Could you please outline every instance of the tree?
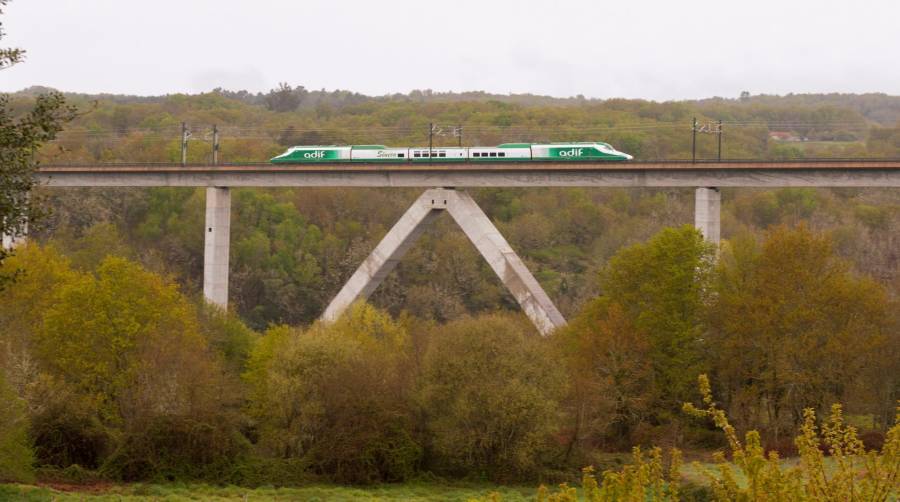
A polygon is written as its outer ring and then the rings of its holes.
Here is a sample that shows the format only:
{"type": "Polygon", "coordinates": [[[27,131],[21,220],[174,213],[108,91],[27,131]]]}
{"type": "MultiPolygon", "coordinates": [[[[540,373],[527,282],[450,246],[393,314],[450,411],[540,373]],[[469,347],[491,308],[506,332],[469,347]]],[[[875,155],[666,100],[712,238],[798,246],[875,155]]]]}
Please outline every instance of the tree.
{"type": "Polygon", "coordinates": [[[285,82],[281,82],[278,87],[269,91],[264,98],[266,106],[269,110],[277,112],[288,112],[296,110],[305,97],[308,91],[302,86],[294,88],[285,82]]]}
{"type": "Polygon", "coordinates": [[[152,416],[188,415],[205,416],[215,413],[217,404],[229,394],[215,378],[219,371],[199,331],[196,311],[174,285],[124,258],[108,257],[100,265],[95,275],[84,275],[62,288],[57,302],[45,311],[42,330],[37,338],[36,351],[44,367],[51,373],[74,387],[79,394],[90,397],[107,423],[137,426],[152,416]]]}
{"type": "Polygon", "coordinates": [[[564,378],[562,370],[553,360],[546,343],[523,319],[494,314],[458,320],[436,328],[429,338],[423,361],[418,399],[424,413],[435,465],[456,474],[478,472],[494,480],[514,479],[533,472],[539,467],[550,445],[549,440],[557,428],[557,405],[564,378]]]}
{"type": "Polygon", "coordinates": [[[23,270],[15,288],[11,288],[0,295],[0,373],[5,373],[7,381],[20,396],[25,396],[26,392],[37,379],[41,368],[35,356],[35,342],[42,328],[44,314],[58,301],[60,290],[80,278],[80,274],[73,271],[68,260],[52,247],[46,247],[30,244],[21,249],[0,266],[0,275],[6,269],[23,270]]]}
{"type": "Polygon", "coordinates": [[[704,368],[702,337],[705,326],[706,297],[714,253],[712,246],[704,240],[699,231],[688,225],[676,229],[666,228],[644,244],[638,244],[619,251],[609,262],[601,277],[602,295],[621,306],[634,328],[646,334],[650,344],[650,356],[653,368],[653,387],[656,391],[656,411],[676,412],[684,401],[692,395],[693,383],[704,368]]]}
{"type": "Polygon", "coordinates": [[[305,332],[283,327],[271,328],[259,341],[251,354],[245,379],[250,386],[249,413],[257,420],[261,447],[279,458],[303,458],[316,473],[327,475],[337,482],[368,483],[382,481],[400,481],[411,476],[423,450],[412,438],[412,414],[407,400],[409,380],[408,363],[409,343],[406,331],[386,314],[364,303],[357,303],[336,322],[328,324],[317,323],[305,332]]]}
{"type": "MultiPolygon", "coordinates": [[[[38,201],[28,195],[36,184],[33,174],[37,164],[33,156],[42,143],[53,140],[64,124],[75,117],[75,108],[67,105],[61,93],[51,92],[37,97],[33,108],[22,116],[10,107],[8,94],[0,95],[0,235],[18,238],[25,234],[29,223],[34,224],[42,214],[38,201]]],[[[24,60],[25,51],[17,48],[0,48],[0,70],[6,69],[24,60]]],[[[0,290],[15,277],[15,273],[2,273],[0,277],[0,290]]],[[[11,252],[0,247],[0,265],[11,252]]],[[[0,9],[7,4],[9,0],[0,0],[0,9]]],[[[0,39],[4,34],[0,28],[0,39]]]]}
{"type": "Polygon", "coordinates": [[[565,403],[569,418],[570,441],[566,451],[567,464],[575,450],[583,446],[589,448],[604,443],[622,447],[632,443],[634,430],[647,416],[652,404],[653,394],[652,384],[653,376],[650,354],[650,343],[645,334],[635,328],[621,306],[602,297],[595,300],[554,337],[569,372],[568,396],[565,403]]]}
{"type": "Polygon", "coordinates": [[[854,276],[846,263],[834,256],[830,240],[802,226],[793,229],[781,225],[770,230],[761,246],[752,239],[737,239],[724,249],[717,272],[714,301],[710,311],[710,353],[714,359],[716,378],[725,385],[723,398],[741,428],[762,428],[774,442],[803,421],[803,409],[810,406],[823,411],[830,403],[866,394],[870,402],[881,402],[881,409],[866,410],[883,416],[887,425],[897,389],[896,360],[898,333],[891,317],[890,304],[883,288],[869,279],[854,276]]]}
{"type": "MultiPolygon", "coordinates": [[[[22,61],[25,53],[22,49],[16,48],[0,48],[0,70],[8,68],[22,61]]],[[[8,0],[0,0],[0,7],[5,6],[8,2],[8,0]]],[[[0,39],[3,36],[2,23],[0,23],[0,39]]],[[[0,10],[0,14],[2,14],[2,10],[0,10]]]]}

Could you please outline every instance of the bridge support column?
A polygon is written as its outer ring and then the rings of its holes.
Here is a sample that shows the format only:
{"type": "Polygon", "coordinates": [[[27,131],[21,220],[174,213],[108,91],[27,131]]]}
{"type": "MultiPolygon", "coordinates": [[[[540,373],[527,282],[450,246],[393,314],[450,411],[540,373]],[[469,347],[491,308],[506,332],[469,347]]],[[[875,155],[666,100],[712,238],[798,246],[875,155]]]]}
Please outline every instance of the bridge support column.
{"type": "Polygon", "coordinates": [[[23,226],[21,235],[0,234],[0,249],[7,250],[11,250],[25,243],[28,232],[28,220],[26,219],[23,226]]]}
{"type": "Polygon", "coordinates": [[[325,321],[332,321],[338,318],[355,300],[367,298],[393,269],[430,222],[444,210],[449,213],[516,299],[526,314],[543,335],[565,324],[565,320],[543,289],[490,220],[473,199],[467,193],[449,189],[429,189],[421,195],[381,241],[373,252],[356,271],[329,305],[322,317],[325,321]]]}
{"type": "Polygon", "coordinates": [[[17,239],[12,236],[3,233],[0,237],[0,244],[3,250],[10,250],[14,248],[18,243],[17,239]]]}
{"type": "Polygon", "coordinates": [[[720,239],[720,218],[721,196],[719,189],[715,187],[702,187],[695,190],[695,227],[702,233],[706,240],[718,246],[720,239]]]}
{"type": "Polygon", "coordinates": [[[445,201],[441,190],[435,189],[423,193],[401,217],[345,284],[326,309],[321,318],[326,321],[335,321],[354,302],[359,299],[367,299],[396,266],[404,254],[424,231],[429,223],[440,214],[439,210],[444,209],[445,201]]]}
{"type": "Polygon", "coordinates": [[[230,188],[208,187],[206,193],[206,203],[203,294],[207,301],[224,309],[227,309],[230,236],[230,188]]]}

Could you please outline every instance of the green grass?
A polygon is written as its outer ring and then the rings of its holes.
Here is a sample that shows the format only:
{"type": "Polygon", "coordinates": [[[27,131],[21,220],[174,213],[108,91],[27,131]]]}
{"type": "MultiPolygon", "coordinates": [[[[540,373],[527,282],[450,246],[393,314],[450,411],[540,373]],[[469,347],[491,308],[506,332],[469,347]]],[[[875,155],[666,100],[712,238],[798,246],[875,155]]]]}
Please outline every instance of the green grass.
{"type": "Polygon", "coordinates": [[[328,485],[316,485],[294,488],[263,487],[252,489],[231,486],[219,487],[200,484],[172,484],[160,485],[150,484],[112,485],[97,491],[89,489],[74,491],[61,491],[50,488],[26,485],[0,485],[0,501],[12,500],[37,501],[185,501],[266,501],[270,500],[293,501],[428,501],[465,501],[471,498],[483,496],[492,491],[500,492],[503,502],[532,501],[536,493],[536,487],[497,486],[486,484],[456,484],[406,483],[402,484],[388,484],[371,487],[352,487],[328,485]]]}
{"type": "MultiPolygon", "coordinates": [[[[130,502],[145,501],[294,501],[429,501],[462,502],[494,492],[500,493],[504,502],[533,501],[537,491],[537,484],[530,486],[501,486],[484,483],[448,482],[433,482],[421,481],[398,484],[387,484],[363,487],[353,487],[323,484],[287,488],[261,487],[253,489],[234,486],[213,486],[199,483],[139,484],[80,486],[67,486],[62,490],[47,486],[0,484],[0,501],[126,501],[130,502]]],[[[700,486],[709,484],[703,470],[717,473],[716,464],[708,462],[686,462],[681,471],[684,481],[700,486]]],[[[746,478],[741,470],[733,466],[737,483],[746,485],[746,478]]],[[[783,468],[796,467],[799,458],[783,459],[783,468]]],[[[828,457],[825,461],[827,471],[831,471],[835,468],[832,460],[828,457]]]]}

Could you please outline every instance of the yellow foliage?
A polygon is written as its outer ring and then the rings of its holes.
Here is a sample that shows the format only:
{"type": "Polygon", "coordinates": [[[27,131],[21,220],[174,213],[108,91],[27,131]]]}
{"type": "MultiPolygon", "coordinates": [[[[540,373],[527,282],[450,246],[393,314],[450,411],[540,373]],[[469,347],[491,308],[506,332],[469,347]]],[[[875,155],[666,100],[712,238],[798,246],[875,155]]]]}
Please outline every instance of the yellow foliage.
{"type": "MultiPolygon", "coordinates": [[[[759,432],[750,430],[741,441],[724,412],[715,406],[708,377],[700,375],[699,385],[705,408],[699,409],[687,402],[683,410],[694,416],[709,418],[726,434],[730,448],[731,462],[721,452],[715,455],[716,470],[698,468],[705,473],[715,500],[722,502],[819,502],[881,502],[896,501],[900,492],[900,406],[898,406],[895,424],[889,431],[882,452],[866,451],[858,437],[855,428],[845,423],[840,405],[834,405],[827,421],[818,429],[814,411],[807,408],[801,433],[795,440],[800,452],[800,463],[795,467],[787,467],[774,451],[767,454],[761,446],[759,432]],[[824,450],[833,461],[826,464],[824,450]],[[738,470],[747,480],[739,481],[738,470]]],[[[617,471],[605,471],[599,486],[592,467],[583,468],[581,491],[563,482],[555,493],[544,486],[538,487],[537,502],[613,502],[680,501],[680,453],[673,449],[668,471],[664,467],[661,449],[655,448],[647,455],[635,447],[632,463],[617,471]]],[[[487,498],[473,500],[499,501],[499,495],[493,493],[487,498]]]]}
{"type": "Polygon", "coordinates": [[[81,393],[92,398],[107,419],[116,420],[151,414],[175,414],[204,410],[221,395],[216,376],[218,372],[200,333],[194,307],[178,290],[177,286],[123,258],[107,257],[95,273],[80,275],[60,288],[56,300],[43,315],[43,323],[35,338],[35,353],[45,368],[76,388],[81,393]]]}
{"type": "Polygon", "coordinates": [[[696,416],[709,417],[726,434],[733,458],[729,463],[722,454],[717,455],[717,472],[705,471],[717,501],[881,501],[896,500],[900,473],[900,407],[895,425],[889,432],[882,452],[866,451],[857,436],[855,428],[844,423],[841,406],[834,404],[829,418],[819,431],[816,425],[816,415],[812,409],[805,409],[801,433],[795,440],[800,453],[800,462],[797,467],[786,468],[775,452],[764,453],[758,431],[748,431],[742,443],[722,410],[718,409],[713,401],[710,384],[706,376],[702,374],[698,380],[706,409],[701,410],[686,402],[684,411],[696,416]],[[825,445],[835,467],[827,468],[822,445],[825,445]],[[735,468],[741,470],[747,480],[745,485],[738,483],[735,468]]]}

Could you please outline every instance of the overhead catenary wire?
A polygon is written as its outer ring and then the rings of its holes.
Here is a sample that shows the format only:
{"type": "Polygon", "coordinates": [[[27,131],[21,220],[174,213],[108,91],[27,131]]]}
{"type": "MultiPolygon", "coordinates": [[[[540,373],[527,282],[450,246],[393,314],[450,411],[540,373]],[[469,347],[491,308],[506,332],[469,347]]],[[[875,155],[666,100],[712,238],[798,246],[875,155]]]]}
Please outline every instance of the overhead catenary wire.
{"type": "MultiPolygon", "coordinates": [[[[415,125],[394,126],[349,124],[345,125],[335,124],[315,127],[303,126],[271,127],[252,125],[219,126],[218,132],[222,141],[247,140],[280,140],[280,137],[309,134],[318,142],[343,141],[349,138],[367,137],[379,141],[384,141],[422,134],[422,127],[415,125]]],[[[534,137],[549,137],[577,133],[588,135],[618,132],[646,132],[685,129],[684,122],[642,123],[629,122],[609,125],[585,124],[568,124],[557,126],[542,124],[503,126],[488,124],[464,125],[468,138],[476,138],[487,135],[534,137]]],[[[131,143],[137,140],[150,141],[176,141],[180,138],[179,125],[168,125],[159,127],[130,127],[108,130],[86,129],[71,129],[62,131],[52,143],[99,140],[107,144],[131,143]]],[[[867,131],[876,126],[864,121],[792,121],[737,120],[721,122],[732,131],[753,128],[766,128],[770,130],[813,129],[823,130],[836,129],[851,131],[867,131]]],[[[201,134],[211,131],[211,126],[196,126],[187,126],[188,131],[198,134],[188,140],[193,142],[206,140],[201,134]]]]}
{"type": "MultiPolygon", "coordinates": [[[[505,130],[509,131],[525,129],[558,130],[627,129],[684,128],[685,124],[681,122],[666,122],[664,123],[625,123],[609,125],[583,124],[567,124],[561,127],[543,124],[512,126],[503,126],[483,124],[474,124],[465,126],[466,130],[505,130]]],[[[254,126],[220,126],[220,130],[235,132],[264,132],[273,133],[327,131],[364,132],[373,131],[385,131],[416,132],[422,128],[415,126],[379,126],[339,125],[328,126],[275,128],[254,126]]],[[[826,122],[762,121],[722,121],[723,125],[732,126],[753,126],[762,125],[772,127],[807,126],[832,127],[848,125],[870,127],[867,123],[860,121],[826,122]]],[[[63,133],[90,135],[118,135],[137,132],[153,134],[160,134],[164,131],[178,131],[180,126],[156,128],[119,128],[112,130],[67,129],[63,133]]],[[[211,130],[211,126],[188,126],[192,130],[211,130]]]]}

